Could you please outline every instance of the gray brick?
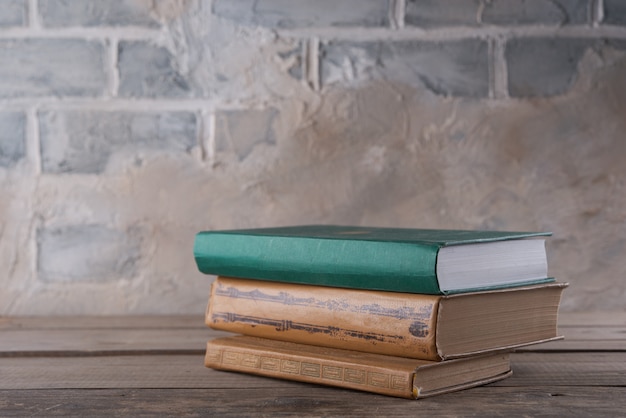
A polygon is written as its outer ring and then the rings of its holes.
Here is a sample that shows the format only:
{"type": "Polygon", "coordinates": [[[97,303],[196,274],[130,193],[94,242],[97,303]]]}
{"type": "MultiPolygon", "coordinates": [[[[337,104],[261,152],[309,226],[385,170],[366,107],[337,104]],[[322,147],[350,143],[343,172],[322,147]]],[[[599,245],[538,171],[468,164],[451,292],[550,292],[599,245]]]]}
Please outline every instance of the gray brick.
{"type": "Polygon", "coordinates": [[[26,116],[21,112],[0,112],[0,167],[8,168],[14,165],[25,156],[25,128],[26,116]]]}
{"type": "Polygon", "coordinates": [[[13,27],[25,26],[27,19],[27,9],[26,0],[3,0],[0,9],[0,28],[13,27]]]}
{"type": "Polygon", "coordinates": [[[136,229],[121,231],[97,224],[95,225],[74,225],[52,228],[40,228],[37,232],[38,257],[37,261],[38,275],[39,279],[46,282],[94,282],[132,278],[136,274],[138,261],[140,257],[141,241],[140,231],[136,229]]]}
{"type": "Polygon", "coordinates": [[[88,27],[97,26],[129,26],[158,27],[159,23],[153,10],[152,2],[131,0],[39,0],[39,11],[43,25],[49,27],[84,26],[88,27]]]}
{"type": "Polygon", "coordinates": [[[221,111],[216,113],[216,128],[215,135],[216,151],[221,152],[229,151],[235,153],[241,161],[251,153],[255,146],[262,144],[267,144],[272,145],[276,143],[276,138],[274,122],[278,115],[277,110],[272,108],[261,110],[245,110],[221,111]]]}
{"type": "Polygon", "coordinates": [[[191,87],[185,76],[178,71],[175,57],[165,48],[142,41],[119,42],[118,53],[119,53],[118,64],[120,80],[119,95],[125,97],[188,97],[192,95],[191,87]]]}
{"type": "Polygon", "coordinates": [[[538,24],[556,25],[573,24],[581,24],[589,22],[591,14],[592,0],[523,0],[493,0],[485,2],[478,0],[408,0],[406,5],[405,22],[408,26],[431,27],[456,26],[477,26],[482,24],[505,25],[538,24]]]}
{"type": "Polygon", "coordinates": [[[616,25],[626,25],[626,1],[622,0],[604,0],[604,18],[603,22],[607,24],[616,25]]]}
{"type": "Polygon", "coordinates": [[[507,61],[508,71],[508,85],[510,97],[543,97],[559,95],[565,93],[573,83],[577,75],[577,66],[585,51],[591,44],[590,40],[571,39],[536,38],[532,39],[515,39],[508,42],[506,46],[505,56],[507,61]]]}
{"type": "Polygon", "coordinates": [[[353,80],[357,82],[365,80],[380,79],[403,83],[419,88],[425,86],[436,94],[448,96],[486,97],[488,93],[488,49],[485,41],[476,39],[464,39],[466,40],[443,42],[409,41],[385,42],[332,42],[322,46],[321,75],[323,84],[327,85],[339,81],[353,80]]]}
{"type": "Polygon", "coordinates": [[[407,0],[405,8],[405,24],[409,26],[416,26],[428,28],[442,26],[474,26],[478,24],[477,15],[481,1],[479,0],[407,0]]]}
{"type": "Polygon", "coordinates": [[[333,27],[359,26],[368,27],[385,26],[389,24],[389,0],[318,0],[314,1],[306,0],[215,0],[213,7],[213,13],[241,24],[277,28],[333,27]]]}
{"type": "Polygon", "coordinates": [[[482,15],[482,21],[488,24],[505,25],[528,24],[560,25],[573,24],[584,24],[590,22],[591,16],[592,0],[527,0],[523,1],[515,0],[495,0],[486,3],[482,15]]]}
{"type": "Polygon", "coordinates": [[[66,39],[22,39],[18,40],[0,40],[0,98],[53,96],[97,96],[103,94],[107,83],[107,76],[105,70],[105,48],[101,42],[66,39]]]}
{"type": "Polygon", "coordinates": [[[42,168],[45,173],[99,173],[104,171],[111,155],[118,152],[137,153],[147,150],[171,153],[187,153],[197,144],[196,135],[196,116],[189,112],[175,112],[153,113],[77,111],[57,112],[50,111],[39,113],[42,168]]]}

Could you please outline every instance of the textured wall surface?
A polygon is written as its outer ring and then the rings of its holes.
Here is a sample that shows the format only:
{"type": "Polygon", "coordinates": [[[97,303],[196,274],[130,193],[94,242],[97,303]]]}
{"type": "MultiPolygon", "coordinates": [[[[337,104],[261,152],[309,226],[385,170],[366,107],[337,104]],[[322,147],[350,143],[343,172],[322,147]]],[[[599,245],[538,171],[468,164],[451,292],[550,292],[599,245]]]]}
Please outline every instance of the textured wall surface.
{"type": "Polygon", "coordinates": [[[318,223],[382,226],[553,231],[547,247],[551,274],[571,284],[564,297],[563,310],[626,310],[626,8],[621,0],[506,1],[426,0],[246,0],[180,1],[104,0],[100,1],[6,0],[0,12],[0,314],[202,313],[212,278],[197,273],[192,254],[193,237],[199,230],[318,223]]]}

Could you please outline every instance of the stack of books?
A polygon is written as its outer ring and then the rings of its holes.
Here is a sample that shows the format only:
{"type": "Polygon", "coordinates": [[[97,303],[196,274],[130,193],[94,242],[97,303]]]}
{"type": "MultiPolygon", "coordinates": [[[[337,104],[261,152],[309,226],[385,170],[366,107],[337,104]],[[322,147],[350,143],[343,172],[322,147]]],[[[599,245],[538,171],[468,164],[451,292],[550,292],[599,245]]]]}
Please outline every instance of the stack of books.
{"type": "Polygon", "coordinates": [[[293,227],[201,232],[195,237],[194,254],[199,271],[218,276],[212,285],[206,317],[208,327],[240,334],[208,341],[205,362],[207,367],[348,388],[413,399],[473,387],[502,379],[512,374],[508,355],[514,348],[557,339],[557,315],[562,292],[566,285],[549,278],[545,245],[546,233],[376,228],[313,225],[293,227]]]}

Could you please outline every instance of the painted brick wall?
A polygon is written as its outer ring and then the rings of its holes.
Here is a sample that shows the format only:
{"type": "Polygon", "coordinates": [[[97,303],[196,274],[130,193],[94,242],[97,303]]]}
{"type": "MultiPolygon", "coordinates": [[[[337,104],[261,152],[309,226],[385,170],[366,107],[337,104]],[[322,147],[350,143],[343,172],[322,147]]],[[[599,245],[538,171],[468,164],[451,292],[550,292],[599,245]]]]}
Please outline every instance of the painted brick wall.
{"type": "Polygon", "coordinates": [[[202,313],[211,278],[197,274],[192,255],[193,236],[198,230],[317,223],[443,228],[482,228],[554,231],[548,246],[552,274],[572,285],[565,295],[564,310],[624,309],[623,255],[626,248],[626,118],[626,3],[620,0],[253,0],[4,0],[0,12],[0,264],[0,314],[202,313]]]}

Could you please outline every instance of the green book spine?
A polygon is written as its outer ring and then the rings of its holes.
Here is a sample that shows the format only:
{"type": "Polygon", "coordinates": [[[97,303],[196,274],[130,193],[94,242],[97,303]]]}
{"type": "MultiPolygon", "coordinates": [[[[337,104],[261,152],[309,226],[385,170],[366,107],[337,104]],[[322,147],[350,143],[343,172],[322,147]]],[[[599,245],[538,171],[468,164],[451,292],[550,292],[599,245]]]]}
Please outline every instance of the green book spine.
{"type": "Polygon", "coordinates": [[[194,251],[198,268],[203,273],[226,276],[328,286],[415,293],[440,294],[436,273],[436,258],[439,246],[431,245],[369,241],[237,235],[233,234],[199,233],[196,238],[194,251]]]}
{"type": "Polygon", "coordinates": [[[204,231],[196,235],[194,250],[195,260],[200,271],[207,274],[283,282],[361,289],[442,295],[437,278],[437,255],[443,246],[496,241],[522,238],[546,234],[542,233],[482,231],[429,230],[423,229],[373,228],[323,225],[225,231],[204,231]]]}

